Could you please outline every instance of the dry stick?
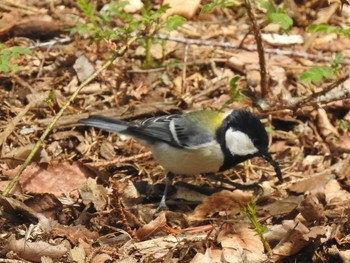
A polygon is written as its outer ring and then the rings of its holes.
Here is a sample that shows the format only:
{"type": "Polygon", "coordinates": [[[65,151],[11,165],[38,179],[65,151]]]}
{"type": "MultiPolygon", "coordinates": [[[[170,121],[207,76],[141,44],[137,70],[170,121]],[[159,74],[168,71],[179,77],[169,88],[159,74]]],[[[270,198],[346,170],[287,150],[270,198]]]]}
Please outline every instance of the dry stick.
{"type": "Polygon", "coordinates": [[[311,101],[314,99],[318,98],[323,95],[324,95],[340,85],[350,78],[350,74],[348,74],[338,79],[320,91],[312,94],[300,101],[294,106],[295,110],[299,109],[301,106],[306,105],[311,101]]]}
{"type": "Polygon", "coordinates": [[[251,25],[251,28],[255,38],[259,58],[260,72],[261,82],[260,80],[261,89],[263,97],[265,97],[270,95],[269,84],[269,77],[267,73],[265,57],[264,46],[263,48],[261,33],[255,17],[253,12],[253,8],[251,4],[250,0],[245,0],[245,5],[251,25]]]}
{"type": "MultiPolygon", "coordinates": [[[[209,40],[194,39],[190,39],[182,37],[177,37],[159,34],[155,38],[163,40],[172,41],[189,45],[197,45],[204,46],[219,47],[233,49],[241,49],[249,51],[256,51],[257,49],[255,45],[246,45],[242,47],[238,44],[223,41],[221,42],[209,40]]],[[[292,56],[304,58],[306,59],[315,60],[319,62],[323,61],[326,62],[330,62],[334,61],[334,57],[327,56],[323,56],[307,53],[309,52],[303,52],[292,50],[282,50],[280,49],[264,48],[265,53],[281,55],[286,56],[292,56]]],[[[346,65],[350,65],[350,60],[344,57],[342,63],[346,65]]]]}
{"type": "Polygon", "coordinates": [[[29,164],[36,153],[44,142],[44,141],[66,109],[84,87],[94,79],[103,71],[113,63],[117,58],[121,56],[126,52],[128,48],[138,37],[134,37],[129,40],[127,44],[122,47],[117,51],[110,60],[105,63],[100,69],[96,71],[87,79],[83,82],[71,96],[52,121],[46,129],[35,145],[33,149],[19,169],[14,177],[11,181],[7,186],[3,193],[4,196],[7,196],[13,189],[16,185],[18,181],[20,176],[29,164]]]}

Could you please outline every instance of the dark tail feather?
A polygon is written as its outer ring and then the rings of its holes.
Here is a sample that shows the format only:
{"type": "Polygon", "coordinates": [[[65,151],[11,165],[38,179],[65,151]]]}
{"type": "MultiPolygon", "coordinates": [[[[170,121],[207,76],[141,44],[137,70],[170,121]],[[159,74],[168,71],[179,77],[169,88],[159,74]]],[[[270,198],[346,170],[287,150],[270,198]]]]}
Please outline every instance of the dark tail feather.
{"type": "Polygon", "coordinates": [[[89,126],[98,128],[111,132],[115,132],[122,133],[129,127],[127,122],[120,120],[107,117],[103,116],[95,115],[85,119],[79,120],[79,123],[81,123],[89,126]]]}

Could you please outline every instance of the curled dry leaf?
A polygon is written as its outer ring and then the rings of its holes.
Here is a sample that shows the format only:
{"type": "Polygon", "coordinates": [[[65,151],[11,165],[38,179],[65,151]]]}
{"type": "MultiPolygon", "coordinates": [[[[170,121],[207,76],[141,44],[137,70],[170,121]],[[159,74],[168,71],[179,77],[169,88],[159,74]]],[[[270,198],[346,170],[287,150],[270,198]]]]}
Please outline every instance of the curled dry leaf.
{"type": "Polygon", "coordinates": [[[252,193],[245,192],[240,190],[236,190],[232,192],[227,190],[226,190],[216,193],[204,199],[202,204],[196,207],[195,211],[190,217],[191,220],[199,220],[209,216],[219,211],[227,211],[229,212],[233,210],[235,211],[239,210],[243,207],[246,207],[248,203],[252,197],[252,193]]]}
{"type": "Polygon", "coordinates": [[[80,186],[79,191],[80,195],[83,200],[84,204],[88,205],[89,203],[93,203],[96,210],[98,211],[102,211],[105,207],[107,203],[108,194],[108,190],[104,187],[101,185],[97,184],[97,183],[96,179],[88,178],[86,182],[80,186]]]}
{"type": "Polygon", "coordinates": [[[317,112],[317,122],[319,130],[321,135],[325,138],[331,135],[333,135],[339,137],[339,135],[338,131],[331,123],[328,117],[326,112],[323,108],[319,108],[317,112]]]}
{"type": "Polygon", "coordinates": [[[61,258],[67,253],[68,249],[62,244],[56,245],[52,245],[47,242],[41,241],[31,242],[23,238],[18,240],[13,236],[11,236],[8,243],[3,249],[8,252],[12,251],[16,253],[16,255],[25,260],[33,262],[41,262],[41,257],[46,256],[51,258],[56,261],[61,258]]]}
{"type": "Polygon", "coordinates": [[[162,230],[164,226],[165,226],[167,221],[166,218],[166,214],[165,212],[161,212],[158,217],[147,224],[139,228],[135,233],[138,239],[141,240],[145,240],[150,236],[155,234],[161,230],[162,230]]]}
{"type": "Polygon", "coordinates": [[[329,205],[338,205],[336,206],[344,205],[348,206],[348,205],[350,201],[350,194],[347,190],[342,189],[338,181],[334,179],[331,179],[325,186],[325,195],[326,203],[329,205]]]}
{"type": "Polygon", "coordinates": [[[260,262],[264,259],[268,259],[264,253],[264,247],[260,239],[256,233],[251,229],[250,229],[248,224],[240,224],[238,225],[225,225],[224,230],[220,231],[218,235],[217,240],[222,246],[226,250],[224,254],[229,255],[231,259],[235,258],[236,261],[239,262],[246,260],[249,262],[260,262]]]}

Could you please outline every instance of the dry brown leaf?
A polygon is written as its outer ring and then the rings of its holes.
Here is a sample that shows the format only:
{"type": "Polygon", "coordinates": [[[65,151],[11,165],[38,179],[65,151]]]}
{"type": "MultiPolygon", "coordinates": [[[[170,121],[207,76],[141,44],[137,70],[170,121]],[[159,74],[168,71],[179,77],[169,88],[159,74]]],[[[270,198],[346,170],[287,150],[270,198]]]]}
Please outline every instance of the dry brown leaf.
{"type": "Polygon", "coordinates": [[[321,174],[322,175],[313,176],[309,178],[300,181],[290,186],[289,189],[290,191],[298,193],[304,193],[309,192],[315,195],[324,194],[325,185],[334,177],[334,176],[329,172],[321,174]]]}
{"type": "Polygon", "coordinates": [[[86,227],[82,225],[72,226],[65,226],[57,223],[52,227],[52,231],[51,235],[54,236],[66,237],[72,244],[76,245],[78,244],[80,239],[95,241],[99,236],[99,234],[95,232],[89,231],[86,227]]]}
{"type": "Polygon", "coordinates": [[[57,198],[57,197],[51,194],[38,194],[24,201],[27,206],[32,208],[33,209],[37,212],[44,214],[47,218],[55,218],[56,216],[57,211],[62,208],[62,204],[57,198]]]}
{"type": "MultiPolygon", "coordinates": [[[[49,164],[44,164],[32,163],[26,168],[20,178],[19,183],[24,193],[51,193],[57,196],[64,194],[69,194],[73,191],[78,189],[82,184],[86,182],[87,178],[95,175],[92,171],[80,163],[64,160],[66,161],[54,161],[49,164]]],[[[4,171],[5,175],[12,177],[16,172],[18,168],[12,170],[4,171]]]]}
{"type": "Polygon", "coordinates": [[[300,204],[298,208],[298,210],[305,219],[309,222],[324,222],[325,218],[324,209],[323,205],[320,203],[316,196],[310,194],[305,197],[305,198],[300,204]]]}
{"type": "Polygon", "coordinates": [[[96,210],[99,211],[103,211],[107,203],[108,195],[108,191],[104,186],[97,184],[97,183],[96,179],[88,178],[86,182],[80,186],[79,191],[80,195],[83,200],[83,203],[86,205],[93,203],[96,210]]]}
{"type": "Polygon", "coordinates": [[[336,148],[342,149],[344,151],[349,152],[350,150],[350,134],[348,133],[344,133],[335,143],[336,148]]]}
{"type": "MultiPolygon", "coordinates": [[[[22,164],[32,150],[34,146],[34,144],[30,144],[17,148],[15,148],[8,153],[4,155],[5,159],[5,162],[11,170],[22,164]]],[[[39,162],[40,158],[40,152],[42,148],[40,148],[37,152],[33,158],[33,161],[35,161],[39,162]]]]}
{"type": "Polygon", "coordinates": [[[73,248],[69,251],[69,259],[75,261],[73,262],[81,263],[85,263],[86,254],[84,248],[80,245],[73,248]]]}
{"type": "Polygon", "coordinates": [[[338,205],[336,206],[344,205],[348,205],[350,201],[350,194],[347,190],[342,189],[338,181],[334,179],[331,179],[325,186],[325,199],[327,204],[330,205],[338,205]]]}
{"type": "Polygon", "coordinates": [[[268,240],[270,244],[274,242],[272,241],[275,240],[279,243],[273,248],[273,254],[271,257],[273,260],[280,259],[284,257],[289,256],[294,254],[304,247],[309,241],[303,236],[309,232],[309,229],[300,222],[296,222],[292,220],[287,220],[282,222],[282,225],[276,225],[271,227],[269,232],[265,234],[266,239],[268,240]]]}
{"type": "Polygon", "coordinates": [[[199,253],[198,252],[190,262],[191,263],[217,263],[222,262],[221,260],[222,250],[219,249],[207,248],[205,252],[205,254],[199,253]]]}
{"type": "Polygon", "coordinates": [[[41,262],[41,257],[46,256],[51,258],[56,261],[64,256],[69,250],[62,244],[56,245],[52,245],[47,242],[41,241],[31,242],[23,238],[18,240],[13,236],[11,236],[8,243],[3,249],[8,252],[11,251],[15,252],[20,258],[33,262],[41,262]]]}
{"type": "Polygon", "coordinates": [[[163,0],[163,5],[169,4],[170,8],[166,11],[165,16],[167,17],[173,15],[178,15],[183,16],[189,19],[193,17],[199,8],[201,1],[202,0],[194,0],[190,1],[186,0],[163,0]]]}
{"type": "Polygon", "coordinates": [[[195,210],[193,214],[190,216],[190,220],[200,220],[206,217],[219,211],[226,211],[230,212],[232,210],[240,210],[241,208],[246,206],[252,197],[252,193],[246,192],[240,190],[236,190],[232,192],[225,190],[214,194],[204,199],[202,204],[198,205],[195,210]]]}
{"type": "Polygon", "coordinates": [[[113,258],[109,255],[105,253],[101,254],[99,254],[94,256],[89,262],[94,263],[102,263],[109,262],[113,261],[113,258]]]}
{"type": "Polygon", "coordinates": [[[289,196],[284,199],[273,202],[264,206],[263,205],[263,209],[273,216],[279,216],[291,213],[291,212],[297,208],[300,203],[304,198],[301,194],[297,196],[289,196]]]}
{"type": "Polygon", "coordinates": [[[13,198],[0,195],[0,204],[2,208],[2,209],[8,216],[12,216],[15,218],[17,217],[22,218],[20,217],[26,218],[26,220],[34,222],[38,220],[40,218],[39,213],[22,202],[13,198]]]}
{"type": "Polygon", "coordinates": [[[80,82],[82,82],[92,75],[95,70],[94,66],[92,64],[88,59],[86,56],[82,55],[81,56],[77,58],[73,66],[74,69],[80,82]]]}
{"type": "Polygon", "coordinates": [[[135,233],[139,240],[145,240],[150,237],[149,236],[153,235],[162,230],[164,226],[165,226],[167,221],[165,212],[161,212],[158,217],[147,224],[139,228],[135,233]]]}
{"type": "Polygon", "coordinates": [[[217,240],[221,244],[223,248],[237,248],[235,249],[241,248],[252,252],[259,253],[263,253],[264,249],[263,245],[260,239],[252,229],[250,229],[248,224],[234,225],[236,226],[229,225],[225,225],[224,229],[220,231],[218,235],[217,240]]]}
{"type": "Polygon", "coordinates": [[[339,137],[339,135],[338,131],[331,123],[328,117],[326,112],[323,108],[319,108],[317,112],[317,122],[319,130],[321,135],[325,138],[331,135],[335,135],[335,136],[339,137]]]}

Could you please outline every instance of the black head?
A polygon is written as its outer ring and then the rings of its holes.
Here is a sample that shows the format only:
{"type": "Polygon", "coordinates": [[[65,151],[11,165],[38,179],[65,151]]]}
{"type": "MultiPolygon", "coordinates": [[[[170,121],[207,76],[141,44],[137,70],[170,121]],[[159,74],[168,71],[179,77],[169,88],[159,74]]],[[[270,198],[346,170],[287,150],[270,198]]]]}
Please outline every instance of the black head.
{"type": "Polygon", "coordinates": [[[221,169],[222,171],[230,168],[241,162],[248,160],[256,156],[262,157],[270,163],[274,168],[279,181],[282,181],[282,175],[278,164],[271,157],[268,151],[268,136],[266,130],[257,116],[245,110],[234,110],[226,117],[221,128],[218,131],[217,137],[225,154],[225,162],[221,169]]]}

